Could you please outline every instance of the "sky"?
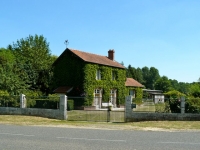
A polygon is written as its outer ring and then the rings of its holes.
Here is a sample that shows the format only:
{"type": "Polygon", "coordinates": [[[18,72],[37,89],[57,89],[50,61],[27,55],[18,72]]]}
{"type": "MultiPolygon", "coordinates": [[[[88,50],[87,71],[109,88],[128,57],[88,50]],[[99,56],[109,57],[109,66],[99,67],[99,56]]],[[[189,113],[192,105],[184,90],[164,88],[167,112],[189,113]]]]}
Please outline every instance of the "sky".
{"type": "Polygon", "coordinates": [[[0,0],[1,7],[0,12],[0,47],[6,48],[10,44],[30,35],[43,35],[49,43],[51,54],[59,56],[66,48],[65,40],[69,41],[67,47],[90,53],[107,56],[109,49],[115,49],[115,60],[120,63],[123,62],[125,67],[129,65],[136,68],[151,67],[158,69],[160,76],[166,76],[170,79],[174,79],[180,82],[196,82],[200,76],[200,66],[199,62],[200,58],[200,0],[0,0]]]}

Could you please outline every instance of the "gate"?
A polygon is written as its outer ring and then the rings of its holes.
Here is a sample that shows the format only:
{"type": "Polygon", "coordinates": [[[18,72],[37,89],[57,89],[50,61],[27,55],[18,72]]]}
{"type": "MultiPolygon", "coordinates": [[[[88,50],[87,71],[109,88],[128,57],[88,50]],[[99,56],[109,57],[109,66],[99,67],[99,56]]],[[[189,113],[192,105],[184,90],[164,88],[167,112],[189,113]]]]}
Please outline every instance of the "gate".
{"type": "Polygon", "coordinates": [[[84,121],[101,122],[124,122],[124,110],[115,110],[109,111],[105,109],[106,110],[76,110],[68,111],[67,113],[68,119],[66,120],[73,121],[84,121]]]}

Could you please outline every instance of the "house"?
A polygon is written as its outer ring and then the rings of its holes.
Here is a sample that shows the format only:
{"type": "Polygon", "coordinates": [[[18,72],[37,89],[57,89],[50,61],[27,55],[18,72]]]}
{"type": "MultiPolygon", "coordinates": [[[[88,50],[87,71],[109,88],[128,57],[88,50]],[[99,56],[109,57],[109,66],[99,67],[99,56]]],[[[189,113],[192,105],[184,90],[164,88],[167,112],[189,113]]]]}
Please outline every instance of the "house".
{"type": "Polygon", "coordinates": [[[153,103],[164,103],[164,95],[162,91],[160,90],[155,90],[143,89],[143,91],[144,95],[148,95],[146,97],[147,99],[151,99],[155,102],[153,103]]]}
{"type": "Polygon", "coordinates": [[[83,97],[84,101],[80,102],[81,100],[74,99],[75,105],[84,106],[93,106],[97,109],[102,107],[102,103],[106,102],[108,103],[112,103],[113,107],[116,107],[123,103],[124,105],[125,97],[130,94],[142,98],[142,87],[144,86],[135,80],[130,78],[126,78],[126,68],[115,60],[115,52],[113,49],[108,51],[108,56],[103,56],[72,49],[67,48],[56,60],[53,65],[54,77],[53,81],[54,93],[65,94],[71,97],[75,96],[78,97],[83,97]]]}

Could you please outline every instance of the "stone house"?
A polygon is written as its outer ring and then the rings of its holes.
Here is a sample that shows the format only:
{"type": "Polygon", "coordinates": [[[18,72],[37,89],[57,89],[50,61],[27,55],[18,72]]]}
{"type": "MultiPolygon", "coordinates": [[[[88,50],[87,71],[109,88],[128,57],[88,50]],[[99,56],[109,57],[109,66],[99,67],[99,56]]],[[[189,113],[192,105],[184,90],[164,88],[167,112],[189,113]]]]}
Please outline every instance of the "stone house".
{"type": "Polygon", "coordinates": [[[83,97],[81,101],[79,98],[78,103],[75,99],[75,105],[84,106],[94,106],[96,109],[101,108],[103,103],[107,102],[112,103],[113,107],[117,107],[124,104],[125,98],[129,94],[135,97],[142,97],[142,91],[143,85],[131,78],[126,78],[126,68],[121,64],[114,60],[115,52],[114,50],[108,50],[108,56],[103,56],[72,49],[67,48],[57,59],[53,64],[54,78],[54,82],[53,86],[55,90],[54,89],[54,93],[65,94],[70,97],[83,97]]]}

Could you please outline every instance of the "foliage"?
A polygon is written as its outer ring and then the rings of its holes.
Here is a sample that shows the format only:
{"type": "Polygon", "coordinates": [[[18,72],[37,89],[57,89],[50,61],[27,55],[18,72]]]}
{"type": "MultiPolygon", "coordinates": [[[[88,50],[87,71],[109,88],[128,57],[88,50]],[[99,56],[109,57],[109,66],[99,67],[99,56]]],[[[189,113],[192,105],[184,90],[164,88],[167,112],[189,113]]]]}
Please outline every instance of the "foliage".
{"type": "Polygon", "coordinates": [[[26,84],[30,86],[29,89],[34,90],[40,90],[47,93],[48,92],[49,84],[49,76],[51,73],[51,65],[55,59],[52,59],[51,54],[50,56],[49,42],[48,44],[46,40],[41,34],[40,36],[36,35],[35,36],[29,35],[27,38],[23,39],[17,40],[17,42],[12,45],[7,46],[11,49],[16,59],[17,67],[18,65],[20,70],[18,71],[24,74],[20,76],[22,80],[26,82],[26,84]]]}
{"type": "Polygon", "coordinates": [[[155,112],[162,113],[167,113],[171,112],[169,103],[167,102],[163,103],[156,103],[155,106],[155,112]]]}
{"type": "Polygon", "coordinates": [[[200,98],[187,98],[186,101],[185,112],[188,113],[200,113],[200,98]]]}
{"type": "Polygon", "coordinates": [[[186,95],[176,90],[171,90],[173,91],[169,91],[165,93],[164,92],[165,97],[172,98],[181,98],[179,97],[184,96],[186,95]]]}
{"type": "Polygon", "coordinates": [[[144,102],[142,102],[142,98],[134,98],[133,97],[132,102],[138,105],[140,105],[144,102]]]}
{"type": "Polygon", "coordinates": [[[190,94],[191,95],[196,98],[200,98],[200,84],[198,83],[194,83],[190,85],[190,90],[189,88],[190,94]]]}
{"type": "Polygon", "coordinates": [[[69,99],[68,101],[67,99],[67,109],[68,111],[73,110],[74,110],[74,101],[69,99]]]}
{"type": "Polygon", "coordinates": [[[172,90],[172,88],[171,83],[166,76],[163,76],[159,78],[155,83],[155,88],[164,91],[162,92],[167,92],[171,90],[172,90]]]}
{"type": "Polygon", "coordinates": [[[124,104],[125,98],[127,92],[124,85],[126,78],[125,70],[123,69],[100,65],[94,64],[86,64],[84,68],[84,85],[85,93],[87,94],[86,103],[84,104],[89,105],[87,104],[92,105],[94,94],[93,96],[94,90],[94,89],[101,88],[99,89],[103,89],[103,94],[102,101],[107,102],[109,101],[110,94],[110,90],[113,89],[117,89],[118,97],[117,101],[117,105],[122,104],[124,104]],[[100,68],[102,77],[101,80],[96,80],[96,70],[100,68]],[[116,80],[110,80],[112,79],[111,72],[114,71],[116,72],[116,80]]]}
{"type": "Polygon", "coordinates": [[[22,75],[23,76],[21,71],[20,70],[19,66],[17,65],[15,57],[12,52],[12,51],[5,49],[1,48],[0,51],[0,79],[1,77],[0,84],[0,89],[2,90],[6,90],[9,94],[14,95],[19,94],[21,91],[22,90],[27,88],[28,86],[24,83],[26,82],[21,79],[22,75]]]}

